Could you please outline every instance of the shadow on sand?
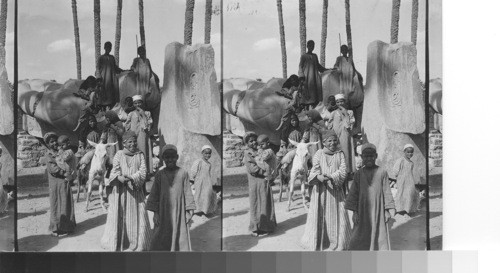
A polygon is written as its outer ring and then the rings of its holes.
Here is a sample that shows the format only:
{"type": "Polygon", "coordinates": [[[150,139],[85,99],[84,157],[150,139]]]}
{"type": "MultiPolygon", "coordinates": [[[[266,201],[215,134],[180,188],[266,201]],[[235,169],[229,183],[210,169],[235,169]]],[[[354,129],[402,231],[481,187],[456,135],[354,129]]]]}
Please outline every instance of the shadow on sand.
{"type": "MultiPolygon", "coordinates": [[[[192,251],[217,251],[217,252],[221,250],[221,235],[222,231],[221,214],[222,209],[220,203],[216,211],[213,216],[209,218],[206,222],[190,230],[191,241],[192,251]]],[[[196,217],[202,217],[200,216],[193,216],[196,217]]]]}

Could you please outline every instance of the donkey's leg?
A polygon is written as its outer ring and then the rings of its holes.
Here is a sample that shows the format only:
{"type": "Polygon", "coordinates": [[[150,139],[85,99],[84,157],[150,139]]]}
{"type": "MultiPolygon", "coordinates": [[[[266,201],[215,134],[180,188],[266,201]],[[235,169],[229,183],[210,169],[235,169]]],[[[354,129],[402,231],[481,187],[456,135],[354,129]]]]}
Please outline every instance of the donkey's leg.
{"type": "Polygon", "coordinates": [[[308,209],[308,207],[306,203],[305,190],[305,181],[301,181],[301,192],[303,204],[305,210],[307,211],[308,209]]]}
{"type": "Polygon", "coordinates": [[[289,184],[288,201],[287,211],[290,211],[291,204],[293,196],[294,189],[294,185],[296,178],[296,173],[292,173],[294,174],[291,174],[289,184]]]}
{"type": "Polygon", "coordinates": [[[92,176],[89,176],[89,179],[87,183],[87,193],[86,208],[86,212],[88,211],[89,203],[90,203],[90,199],[92,191],[92,186],[93,180],[94,179],[90,178],[92,176]]]}
{"type": "Polygon", "coordinates": [[[80,175],[78,175],[77,180],[77,196],[76,201],[78,204],[79,200],[81,187],[81,179],[80,175]]]}
{"type": "Polygon", "coordinates": [[[101,208],[105,211],[107,210],[105,206],[104,206],[103,189],[103,185],[104,181],[100,181],[99,184],[99,192],[100,202],[101,208]]]}
{"type": "Polygon", "coordinates": [[[283,171],[281,170],[279,170],[280,181],[279,186],[279,200],[277,201],[281,202],[282,196],[282,192],[284,181],[283,183],[284,178],[283,171]]]}

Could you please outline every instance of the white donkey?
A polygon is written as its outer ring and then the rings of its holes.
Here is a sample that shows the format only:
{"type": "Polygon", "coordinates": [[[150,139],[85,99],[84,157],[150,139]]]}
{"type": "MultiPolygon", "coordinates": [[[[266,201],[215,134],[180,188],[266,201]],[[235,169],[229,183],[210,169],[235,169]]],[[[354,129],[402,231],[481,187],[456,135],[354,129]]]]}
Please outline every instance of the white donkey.
{"type": "Polygon", "coordinates": [[[86,207],[86,211],[88,211],[88,207],[90,202],[90,198],[92,193],[92,186],[94,181],[97,181],[99,184],[99,193],[101,204],[100,204],[103,209],[106,210],[103,199],[103,192],[104,180],[106,172],[106,166],[105,166],[108,157],[107,152],[107,148],[117,144],[117,142],[105,144],[101,143],[97,144],[89,140],[88,139],[89,144],[94,147],[93,156],[91,162],[88,179],[87,186],[88,187],[87,194],[86,207]]]}
{"type": "Polygon", "coordinates": [[[290,210],[294,189],[295,181],[298,180],[301,182],[301,190],[303,205],[306,210],[308,209],[305,198],[305,185],[307,178],[308,169],[307,164],[308,160],[311,158],[308,147],[317,144],[318,142],[303,143],[303,142],[298,143],[294,141],[289,139],[289,142],[296,147],[291,169],[290,174],[289,188],[288,195],[288,204],[287,211],[291,211],[290,210]]]}

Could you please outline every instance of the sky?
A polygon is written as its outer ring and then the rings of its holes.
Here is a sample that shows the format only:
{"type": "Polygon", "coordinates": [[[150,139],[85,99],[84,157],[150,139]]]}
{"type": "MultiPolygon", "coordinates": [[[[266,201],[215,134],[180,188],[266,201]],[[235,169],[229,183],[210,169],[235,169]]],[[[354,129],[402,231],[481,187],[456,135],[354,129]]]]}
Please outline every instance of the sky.
{"type": "MultiPolygon", "coordinates": [[[[266,81],[273,77],[282,77],[281,51],[276,1],[262,0],[224,0],[223,35],[224,60],[223,67],[224,78],[260,78],[266,81]]],[[[356,67],[366,78],[366,62],[368,45],[373,41],[378,40],[389,42],[392,5],[392,0],[365,0],[361,1],[351,1],[351,25],[353,40],[353,54],[356,67]]],[[[297,73],[300,56],[299,35],[299,13],[297,0],[282,0],[287,52],[287,63],[288,75],[297,73]]],[[[328,26],[326,52],[326,68],[332,68],[336,58],[339,54],[339,32],[343,43],[347,44],[345,25],[345,0],[330,0],[328,10],[328,26]]],[[[434,5],[430,7],[430,36],[430,42],[435,44],[430,55],[431,64],[436,64],[436,69],[430,69],[430,78],[441,77],[441,66],[442,53],[441,44],[441,1],[429,1],[434,5]]],[[[323,0],[306,0],[306,18],[307,40],[313,39],[317,44],[314,52],[320,57],[320,47],[323,0]]],[[[420,76],[423,81],[425,70],[425,1],[421,0],[419,6],[417,54],[417,64],[420,76]]],[[[399,41],[411,42],[411,1],[401,1],[399,31],[399,41]]]]}
{"type": "Polygon", "coordinates": [[[7,19],[6,42],[5,48],[6,52],[6,67],[8,78],[11,82],[14,78],[14,20],[14,0],[9,0],[7,3],[7,19]]]}
{"type": "MultiPolygon", "coordinates": [[[[67,0],[24,0],[19,2],[18,39],[19,79],[45,79],[63,82],[77,77],[76,60],[73,20],[71,2],[67,0]]],[[[166,45],[175,41],[183,43],[184,39],[185,0],[144,0],[144,15],[147,56],[150,60],[153,71],[160,77],[160,85],[163,80],[164,53],[166,45]]],[[[82,61],[82,78],[95,74],[94,23],[93,1],[87,0],[77,0],[78,16],[82,61]]],[[[122,30],[119,66],[123,69],[129,69],[136,55],[136,34],[140,43],[139,29],[138,0],[123,0],[122,19],[122,30]]],[[[116,22],[116,1],[107,0],[101,2],[101,54],[104,53],[103,46],[106,41],[111,41],[114,47],[116,22]]],[[[215,52],[215,69],[219,81],[221,70],[221,53],[220,46],[221,36],[220,23],[221,17],[219,13],[212,15],[211,42],[215,52]]],[[[193,35],[193,44],[204,42],[204,27],[205,1],[196,0],[194,12],[193,35]]],[[[213,0],[213,10],[220,8],[220,1],[213,0]]]]}

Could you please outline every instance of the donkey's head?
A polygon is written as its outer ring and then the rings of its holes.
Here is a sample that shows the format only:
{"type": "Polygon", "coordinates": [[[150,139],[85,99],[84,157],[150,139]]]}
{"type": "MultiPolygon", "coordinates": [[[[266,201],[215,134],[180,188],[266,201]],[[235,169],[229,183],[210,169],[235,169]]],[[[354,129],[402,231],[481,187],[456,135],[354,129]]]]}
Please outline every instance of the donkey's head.
{"type": "Polygon", "coordinates": [[[289,142],[296,147],[296,151],[292,166],[292,172],[296,172],[298,174],[303,174],[303,175],[307,173],[307,162],[310,157],[308,146],[315,145],[319,142],[302,143],[304,142],[296,142],[292,140],[289,139],[289,142]]]}

